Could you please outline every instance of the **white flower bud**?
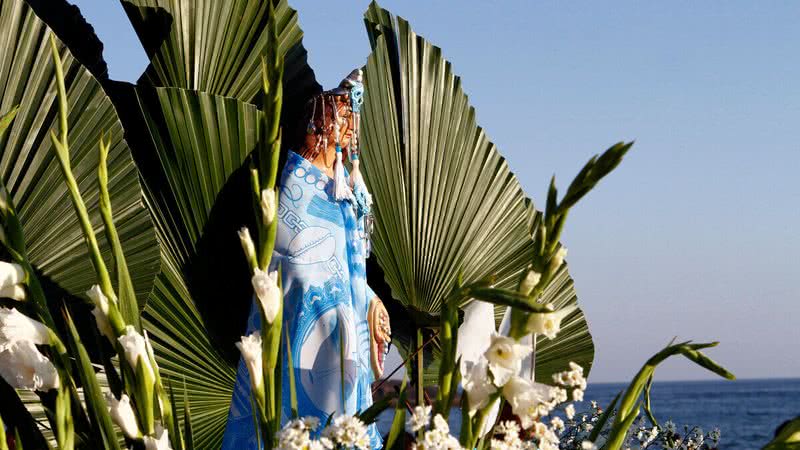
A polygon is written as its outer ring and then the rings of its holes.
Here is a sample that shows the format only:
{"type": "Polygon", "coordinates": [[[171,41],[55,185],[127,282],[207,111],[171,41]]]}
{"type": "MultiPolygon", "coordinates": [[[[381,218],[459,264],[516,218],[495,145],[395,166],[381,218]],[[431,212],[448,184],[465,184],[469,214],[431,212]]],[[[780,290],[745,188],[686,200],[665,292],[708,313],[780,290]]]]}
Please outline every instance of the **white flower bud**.
{"type": "Polygon", "coordinates": [[[567,247],[561,246],[556,252],[552,260],[552,267],[556,270],[561,267],[567,255],[567,247]]]}
{"type": "Polygon", "coordinates": [[[131,439],[137,439],[141,437],[141,433],[138,426],[135,413],[131,405],[129,396],[124,393],[118,401],[111,392],[107,391],[104,393],[110,415],[114,423],[119,426],[125,436],[131,439]]]}
{"type": "Polygon", "coordinates": [[[150,382],[155,381],[155,374],[149,358],[146,342],[143,336],[137,332],[133,325],[128,325],[125,330],[125,334],[117,339],[124,350],[126,358],[131,368],[136,371],[140,357],[145,365],[145,373],[149,375],[150,382]]]}
{"type": "Polygon", "coordinates": [[[255,392],[263,390],[263,371],[262,348],[262,340],[259,332],[256,331],[248,336],[242,336],[240,341],[235,344],[240,351],[250,374],[251,386],[255,392]]]}
{"type": "Polygon", "coordinates": [[[102,292],[99,285],[94,285],[85,293],[92,301],[95,306],[92,311],[99,331],[113,343],[115,336],[108,317],[109,311],[109,300],[102,292]]]}
{"type": "Polygon", "coordinates": [[[143,440],[145,445],[145,450],[171,450],[171,446],[169,441],[168,432],[167,430],[160,426],[156,426],[155,432],[153,436],[145,436],[143,440]]]}
{"type": "Polygon", "coordinates": [[[17,284],[21,284],[25,279],[25,272],[21,265],[14,263],[4,262],[6,261],[0,261],[0,287],[12,286],[17,284]]]}
{"type": "Polygon", "coordinates": [[[18,301],[24,301],[26,298],[26,293],[24,287],[20,284],[14,284],[0,287],[0,298],[9,298],[18,301]]]}
{"type": "Polygon", "coordinates": [[[539,282],[541,278],[541,274],[533,270],[529,270],[522,282],[520,286],[520,292],[524,295],[529,295],[539,282]]]}
{"type": "Polygon", "coordinates": [[[272,187],[267,189],[263,189],[261,193],[261,204],[263,219],[265,225],[270,225],[273,221],[275,217],[276,211],[276,198],[275,191],[272,187]]]}
{"type": "Polygon", "coordinates": [[[38,345],[48,345],[50,342],[49,330],[47,326],[21,313],[17,309],[11,308],[0,308],[0,351],[3,351],[15,343],[21,341],[28,341],[38,345]]]}
{"type": "Polygon", "coordinates": [[[561,323],[565,317],[574,311],[577,307],[573,305],[562,308],[558,311],[538,313],[531,313],[528,319],[527,326],[528,333],[534,333],[543,335],[550,339],[554,339],[560,331],[561,323]]]}
{"type": "Polygon", "coordinates": [[[256,260],[256,251],[255,246],[248,228],[243,226],[238,232],[238,236],[246,257],[248,261],[252,261],[256,260]]]}
{"type": "Polygon", "coordinates": [[[273,271],[268,274],[256,267],[252,279],[252,284],[256,295],[265,314],[268,323],[272,324],[276,317],[280,308],[281,297],[281,293],[277,283],[277,271],[273,271]]]}

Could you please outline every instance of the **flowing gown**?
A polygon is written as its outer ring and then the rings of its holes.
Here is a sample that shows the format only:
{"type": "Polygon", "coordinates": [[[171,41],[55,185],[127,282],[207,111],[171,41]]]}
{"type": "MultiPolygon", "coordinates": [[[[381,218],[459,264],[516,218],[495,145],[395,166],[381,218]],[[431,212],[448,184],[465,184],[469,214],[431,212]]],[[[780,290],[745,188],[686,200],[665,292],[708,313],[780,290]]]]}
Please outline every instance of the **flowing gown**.
{"type": "MultiPolygon", "coordinates": [[[[364,216],[352,201],[336,201],[332,194],[333,180],[298,154],[291,151],[281,176],[277,219],[279,223],[271,270],[281,262],[284,298],[283,327],[288,331],[295,376],[299,415],[319,417],[322,429],[331,413],[352,415],[372,405],[371,384],[374,380],[370,364],[370,338],[367,316],[370,300],[376,295],[366,284],[365,261],[364,216]],[[344,348],[344,358],[339,350],[344,348]]],[[[233,396],[223,442],[223,449],[257,449],[254,421],[251,408],[249,375],[244,362],[240,359],[233,396]]],[[[282,417],[284,422],[291,417],[288,360],[284,347],[282,351],[282,417]]],[[[247,326],[247,334],[260,329],[258,308],[253,303],[247,326]]],[[[381,448],[381,438],[374,423],[368,429],[372,448],[381,448]]]]}

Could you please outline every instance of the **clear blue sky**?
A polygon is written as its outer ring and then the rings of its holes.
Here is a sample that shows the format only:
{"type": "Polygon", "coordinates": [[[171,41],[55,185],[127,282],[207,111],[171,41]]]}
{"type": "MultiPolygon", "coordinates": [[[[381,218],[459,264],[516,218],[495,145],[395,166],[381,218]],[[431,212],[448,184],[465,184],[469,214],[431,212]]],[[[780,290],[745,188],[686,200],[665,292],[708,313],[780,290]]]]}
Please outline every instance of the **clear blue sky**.
{"type": "MultiPolygon", "coordinates": [[[[628,380],[646,359],[672,338],[723,341],[710,354],[742,378],[800,376],[800,232],[800,185],[797,180],[800,156],[800,4],[788,1],[672,2],[515,1],[394,1],[381,4],[409,20],[416,31],[444,49],[444,55],[453,63],[478,113],[478,120],[509,161],[529,195],[541,205],[549,178],[554,172],[562,190],[586,160],[618,140],[637,140],[626,161],[572,212],[564,237],[581,304],[588,315],[598,351],[592,381],[628,380]]],[[[369,50],[361,16],[369,1],[335,1],[289,1],[299,12],[312,67],[323,86],[331,87],[353,68],[364,63],[369,50]]],[[[76,0],[104,43],[112,78],[134,81],[146,66],[146,58],[119,4],[112,0],[76,0]]],[[[665,364],[656,375],[660,380],[709,378],[704,372],[681,360],[665,364]]]]}

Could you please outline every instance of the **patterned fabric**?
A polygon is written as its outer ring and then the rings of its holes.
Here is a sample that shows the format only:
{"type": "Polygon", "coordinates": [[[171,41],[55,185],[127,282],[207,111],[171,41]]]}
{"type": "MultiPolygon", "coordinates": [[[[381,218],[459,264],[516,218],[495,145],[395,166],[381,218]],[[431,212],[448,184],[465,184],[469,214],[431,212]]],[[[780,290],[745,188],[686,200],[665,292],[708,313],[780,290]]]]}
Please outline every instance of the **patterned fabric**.
{"type": "MultiPolygon", "coordinates": [[[[300,416],[317,416],[323,425],[332,413],[352,415],[372,405],[371,385],[373,378],[370,363],[370,339],[367,317],[369,302],[375,294],[366,284],[364,239],[364,218],[349,201],[338,202],[332,197],[333,181],[311,163],[295,153],[290,153],[280,181],[280,198],[277,215],[279,223],[271,270],[281,263],[284,297],[283,329],[288,330],[294,368],[299,412],[300,416]]],[[[249,375],[244,362],[240,360],[235,387],[223,442],[223,449],[257,449],[254,421],[251,408],[249,375]]],[[[291,414],[288,363],[284,348],[282,352],[282,414],[284,423],[291,414]]],[[[254,302],[248,321],[247,334],[261,328],[258,310],[254,302]]],[[[374,424],[368,427],[373,449],[382,447],[380,436],[374,424]]]]}

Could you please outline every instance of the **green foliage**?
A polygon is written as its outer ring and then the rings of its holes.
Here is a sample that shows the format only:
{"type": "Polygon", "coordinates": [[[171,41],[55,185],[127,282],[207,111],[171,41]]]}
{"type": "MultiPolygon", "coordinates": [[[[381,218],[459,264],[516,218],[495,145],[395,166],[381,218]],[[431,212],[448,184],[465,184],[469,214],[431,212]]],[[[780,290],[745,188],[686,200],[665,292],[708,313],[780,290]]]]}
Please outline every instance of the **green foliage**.
{"type": "Polygon", "coordinates": [[[405,431],[406,414],[407,384],[407,377],[404,377],[398,395],[395,412],[389,433],[386,440],[385,447],[388,450],[396,450],[405,448],[405,431]]]}
{"type": "Polygon", "coordinates": [[[774,439],[767,444],[762,450],[795,450],[800,449],[800,417],[797,417],[781,425],[776,431],[774,439]]]}
{"type": "MultiPolygon", "coordinates": [[[[393,297],[403,305],[408,319],[393,319],[393,340],[405,355],[414,349],[416,329],[439,326],[438,316],[460,275],[465,286],[494,275],[494,288],[516,290],[532,259],[542,218],[525,195],[507,163],[476,122],[476,114],[449,62],[445,60],[440,49],[412,31],[409,23],[372,2],[364,17],[373,50],[365,68],[365,101],[363,107],[363,139],[365,150],[362,166],[367,184],[375,200],[375,229],[372,235],[374,253],[393,297]]],[[[564,321],[562,334],[538,348],[536,374],[538,379],[547,379],[571,360],[590,370],[594,348],[584,315],[578,309],[564,321]]],[[[542,304],[552,303],[557,308],[576,304],[577,297],[567,269],[559,267],[539,299],[542,304]]],[[[439,375],[440,343],[437,338],[425,354],[425,383],[434,383],[439,375]]],[[[506,308],[521,298],[498,293],[493,297],[498,324],[506,308]]],[[[467,296],[458,299],[460,307],[475,298],[467,296]]]]}
{"type": "Polygon", "coordinates": [[[706,356],[700,350],[716,346],[718,342],[695,344],[688,341],[680,343],[669,345],[649,359],[635,376],[623,394],[619,403],[619,407],[603,450],[618,450],[623,444],[625,436],[634,420],[639,415],[642,403],[641,396],[653,375],[657,366],[671,356],[682,355],[702,367],[726,379],[732,380],[736,377],[723,367],[706,356]]]}
{"type": "MultiPolygon", "coordinates": [[[[63,289],[69,295],[82,295],[94,282],[94,271],[85,246],[80,222],[72,208],[50,137],[51,132],[60,133],[59,124],[63,119],[56,113],[55,68],[48,46],[52,32],[23,0],[0,0],[0,25],[5,37],[0,43],[0,105],[19,105],[14,119],[0,135],[0,174],[19,213],[18,218],[27,241],[26,250],[31,263],[42,276],[47,291],[63,289]]],[[[126,247],[134,289],[140,299],[151,290],[158,267],[158,247],[150,218],[144,206],[138,176],[115,109],[99,83],[58,39],[55,44],[63,64],[65,99],[70,111],[68,140],[74,176],[79,190],[89,201],[86,206],[89,220],[95,232],[104,232],[99,206],[99,188],[95,178],[99,160],[98,143],[104,134],[109,145],[109,196],[117,208],[116,222],[120,239],[126,247]]],[[[105,261],[111,261],[111,245],[103,241],[98,247],[105,261]]]]}

